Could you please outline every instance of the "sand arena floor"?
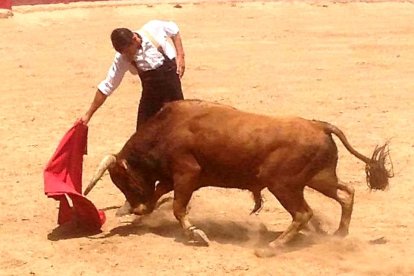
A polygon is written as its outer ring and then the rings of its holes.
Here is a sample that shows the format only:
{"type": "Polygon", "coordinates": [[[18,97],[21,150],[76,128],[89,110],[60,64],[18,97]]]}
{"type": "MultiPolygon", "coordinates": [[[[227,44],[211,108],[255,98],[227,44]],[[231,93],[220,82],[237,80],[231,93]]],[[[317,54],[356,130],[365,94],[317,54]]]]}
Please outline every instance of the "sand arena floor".
{"type": "MultiPolygon", "coordinates": [[[[182,3],[179,9],[168,3],[147,2],[141,5],[126,1],[13,7],[13,18],[0,20],[0,95],[1,203],[0,226],[0,275],[171,275],[367,275],[414,275],[413,204],[414,133],[412,125],[414,118],[414,4],[407,2],[366,2],[336,3],[328,1],[226,2],[182,3]],[[107,220],[100,234],[89,235],[56,225],[57,202],[44,196],[42,171],[64,133],[87,108],[99,83],[105,76],[114,53],[108,37],[112,29],[121,26],[136,28],[152,18],[170,19],[179,23],[185,48],[187,69],[183,80],[184,96],[233,105],[242,110],[275,116],[293,115],[332,122],[343,130],[354,147],[369,156],[376,146],[389,140],[395,173],[388,192],[370,192],[365,183],[364,166],[339,143],[339,177],[357,190],[349,237],[341,239],[304,232],[287,251],[269,259],[258,259],[253,250],[269,242],[288,226],[291,217],[266,190],[264,208],[258,216],[249,216],[253,203],[250,193],[244,191],[206,188],[196,192],[191,202],[190,214],[193,222],[205,231],[212,241],[211,247],[195,247],[188,244],[168,204],[143,219],[130,216],[119,219],[114,214],[124,199],[106,175],[89,197],[99,208],[106,210],[107,220]]],[[[118,151],[133,132],[137,105],[140,95],[140,81],[127,74],[122,85],[95,115],[89,125],[89,152],[84,161],[84,183],[88,181],[103,155],[118,151]]],[[[306,190],[306,200],[323,222],[324,229],[331,233],[338,227],[340,205],[311,190],[306,190]]]]}

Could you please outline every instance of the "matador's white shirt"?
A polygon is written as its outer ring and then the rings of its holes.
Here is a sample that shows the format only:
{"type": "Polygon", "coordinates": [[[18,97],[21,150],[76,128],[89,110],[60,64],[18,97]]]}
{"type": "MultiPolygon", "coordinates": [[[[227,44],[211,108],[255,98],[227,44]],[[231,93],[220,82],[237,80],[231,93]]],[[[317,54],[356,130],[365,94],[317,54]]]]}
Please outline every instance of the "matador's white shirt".
{"type": "MultiPolygon", "coordinates": [[[[159,67],[164,63],[165,57],[156,47],[146,35],[140,30],[145,30],[148,34],[149,32],[162,49],[166,56],[170,59],[176,58],[176,53],[174,47],[167,41],[168,37],[174,37],[179,31],[177,24],[171,21],[152,20],[147,23],[139,30],[135,31],[137,33],[141,36],[142,40],[141,48],[137,50],[134,58],[138,69],[144,71],[153,70],[159,67]]],[[[137,69],[118,52],[115,55],[114,59],[105,79],[98,85],[98,89],[104,94],[108,96],[119,86],[127,70],[134,74],[137,74],[137,69]]]]}

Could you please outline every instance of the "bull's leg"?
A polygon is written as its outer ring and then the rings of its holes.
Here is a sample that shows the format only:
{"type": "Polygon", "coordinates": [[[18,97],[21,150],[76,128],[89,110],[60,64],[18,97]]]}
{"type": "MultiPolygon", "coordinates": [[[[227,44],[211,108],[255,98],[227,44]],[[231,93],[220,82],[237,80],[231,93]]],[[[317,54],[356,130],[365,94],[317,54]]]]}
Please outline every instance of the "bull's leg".
{"type": "Polygon", "coordinates": [[[263,200],[261,195],[261,191],[253,191],[253,197],[255,204],[254,208],[253,209],[250,214],[258,214],[262,208],[263,200]]]}
{"type": "Polygon", "coordinates": [[[153,208],[157,208],[165,202],[169,200],[167,197],[167,200],[165,201],[158,202],[159,199],[164,195],[168,193],[173,190],[173,186],[172,183],[164,181],[160,181],[156,187],[155,190],[154,195],[150,203],[151,207],[153,208]]]}
{"type": "Polygon", "coordinates": [[[173,211],[176,218],[180,223],[185,232],[190,238],[191,240],[204,245],[209,245],[209,240],[204,232],[193,225],[188,219],[187,206],[191,198],[193,192],[198,186],[200,168],[195,159],[191,156],[180,157],[180,162],[174,165],[174,192],[173,211]]]}
{"type": "Polygon", "coordinates": [[[315,232],[319,234],[327,234],[327,232],[323,230],[323,229],[321,226],[322,224],[319,218],[314,214],[307,225],[303,228],[314,232],[315,232]]]}
{"type": "Polygon", "coordinates": [[[174,196],[173,208],[174,214],[178,221],[179,221],[187,236],[189,236],[190,240],[208,246],[210,242],[206,234],[191,223],[188,218],[187,207],[189,201],[192,193],[185,192],[181,192],[176,190],[174,196]]]}
{"type": "Polygon", "coordinates": [[[276,239],[269,244],[273,248],[284,245],[295,237],[302,228],[306,225],[313,215],[312,211],[306,202],[304,198],[303,189],[292,189],[288,186],[283,190],[279,189],[271,191],[277,198],[285,209],[291,214],[292,218],[292,222],[286,230],[276,239]]]}
{"type": "Polygon", "coordinates": [[[354,199],[354,195],[355,191],[354,188],[340,183],[338,183],[338,189],[337,193],[338,199],[341,205],[342,211],[340,223],[338,229],[335,233],[335,234],[343,237],[344,236],[348,235],[349,231],[349,227],[353,210],[354,199]]]}
{"type": "Polygon", "coordinates": [[[294,187],[287,185],[286,186],[268,187],[270,191],[274,194],[285,209],[291,214],[292,218],[292,222],[284,232],[273,241],[269,243],[270,250],[266,249],[256,250],[255,254],[259,257],[269,257],[275,255],[275,249],[282,248],[285,244],[293,239],[303,227],[305,227],[313,215],[312,211],[306,202],[304,198],[303,192],[303,188],[294,187]]]}
{"type": "Polygon", "coordinates": [[[338,179],[333,169],[328,171],[323,171],[317,174],[308,184],[308,186],[337,201],[341,206],[341,218],[338,229],[335,233],[336,235],[345,236],[348,234],[351,217],[353,209],[354,197],[354,189],[351,187],[341,183],[338,183],[338,179]]]}

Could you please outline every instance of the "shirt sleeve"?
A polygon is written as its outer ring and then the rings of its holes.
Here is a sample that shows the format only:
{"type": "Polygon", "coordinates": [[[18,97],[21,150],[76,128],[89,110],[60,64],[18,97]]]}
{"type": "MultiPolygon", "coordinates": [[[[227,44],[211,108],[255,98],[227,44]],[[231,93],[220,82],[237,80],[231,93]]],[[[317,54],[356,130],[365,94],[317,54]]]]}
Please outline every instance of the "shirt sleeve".
{"type": "Polygon", "coordinates": [[[171,59],[176,58],[176,53],[175,49],[172,44],[168,42],[167,37],[171,38],[179,33],[179,29],[177,24],[172,21],[156,20],[152,20],[143,26],[146,31],[153,35],[155,40],[157,41],[162,48],[165,54],[171,59]]]}
{"type": "Polygon", "coordinates": [[[175,22],[171,21],[165,21],[164,20],[163,25],[164,30],[168,37],[171,37],[176,35],[179,31],[178,25],[175,22]]]}
{"type": "Polygon", "coordinates": [[[125,74],[125,73],[128,69],[128,65],[126,62],[119,53],[116,53],[114,60],[108,72],[106,77],[98,86],[98,90],[102,92],[104,94],[108,96],[112,94],[114,91],[120,84],[125,74]]]}
{"type": "Polygon", "coordinates": [[[174,22],[173,21],[155,20],[151,20],[144,25],[143,28],[152,34],[156,36],[162,36],[166,35],[169,37],[175,36],[179,31],[178,25],[174,22]]]}

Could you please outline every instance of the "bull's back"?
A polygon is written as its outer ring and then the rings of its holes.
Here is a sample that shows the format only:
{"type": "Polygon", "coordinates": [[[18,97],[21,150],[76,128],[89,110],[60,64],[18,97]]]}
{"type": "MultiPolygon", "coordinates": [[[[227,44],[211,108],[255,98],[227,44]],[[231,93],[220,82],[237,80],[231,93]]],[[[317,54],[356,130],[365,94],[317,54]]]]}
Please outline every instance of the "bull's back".
{"type": "Polygon", "coordinates": [[[161,147],[164,152],[168,152],[168,144],[177,146],[169,153],[176,154],[179,149],[192,153],[200,164],[205,168],[210,168],[213,172],[222,171],[226,174],[233,171],[247,175],[253,175],[257,174],[261,164],[271,155],[283,150],[290,150],[298,155],[317,151],[319,146],[325,144],[327,136],[317,122],[311,121],[296,117],[273,117],[243,112],[228,106],[200,101],[182,101],[169,104],[164,110],[164,114],[157,114],[165,121],[160,126],[157,136],[163,138],[161,147]]]}

